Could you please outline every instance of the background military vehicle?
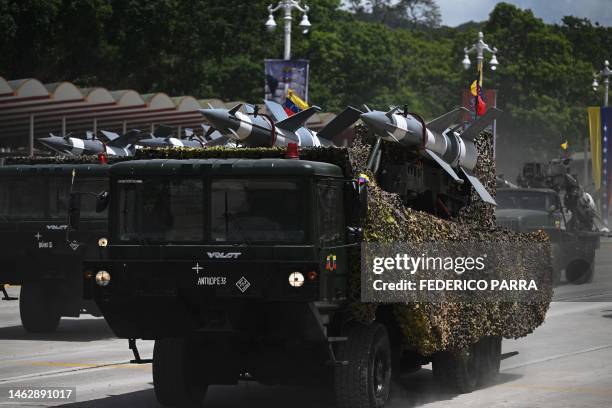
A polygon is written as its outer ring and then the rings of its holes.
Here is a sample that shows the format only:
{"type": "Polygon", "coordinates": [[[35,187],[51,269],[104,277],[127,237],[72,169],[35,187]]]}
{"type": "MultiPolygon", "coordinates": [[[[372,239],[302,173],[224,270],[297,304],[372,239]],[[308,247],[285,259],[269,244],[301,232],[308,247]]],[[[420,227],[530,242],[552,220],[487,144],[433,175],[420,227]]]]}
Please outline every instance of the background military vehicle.
{"type": "Polygon", "coordinates": [[[0,166],[0,265],[0,284],[21,285],[19,300],[21,320],[24,328],[31,332],[50,332],[56,329],[62,316],[77,317],[82,313],[100,314],[93,301],[83,301],[82,296],[83,281],[81,269],[81,261],[90,249],[97,250],[97,240],[106,233],[106,212],[97,213],[95,209],[96,201],[95,194],[81,194],[75,197],[83,199],[79,232],[71,231],[67,221],[70,196],[70,192],[98,192],[106,190],[108,166],[88,164],[26,164],[0,166]]]}
{"type": "Polygon", "coordinates": [[[594,221],[597,216],[593,200],[589,194],[585,192],[575,178],[569,172],[569,165],[567,161],[555,160],[548,163],[526,163],[517,181],[518,186],[508,184],[511,188],[498,188],[496,218],[498,225],[515,231],[524,232],[544,230],[551,238],[555,281],[559,284],[563,270],[568,282],[579,284],[592,282],[595,251],[599,246],[599,233],[594,221]]]}

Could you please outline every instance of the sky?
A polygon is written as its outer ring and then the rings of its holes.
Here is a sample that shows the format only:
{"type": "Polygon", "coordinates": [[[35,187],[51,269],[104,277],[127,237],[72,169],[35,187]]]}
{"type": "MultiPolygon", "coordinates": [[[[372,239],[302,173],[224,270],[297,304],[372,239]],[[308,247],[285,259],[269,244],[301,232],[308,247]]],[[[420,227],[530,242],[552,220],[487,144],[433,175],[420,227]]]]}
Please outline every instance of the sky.
{"type": "MultiPolygon", "coordinates": [[[[573,15],[577,17],[584,17],[605,26],[612,26],[612,0],[507,0],[505,1],[524,9],[531,9],[537,17],[541,18],[547,23],[559,23],[564,15],[573,15]]],[[[498,0],[436,0],[441,12],[443,25],[456,26],[469,21],[482,21],[487,19],[498,0]]]]}

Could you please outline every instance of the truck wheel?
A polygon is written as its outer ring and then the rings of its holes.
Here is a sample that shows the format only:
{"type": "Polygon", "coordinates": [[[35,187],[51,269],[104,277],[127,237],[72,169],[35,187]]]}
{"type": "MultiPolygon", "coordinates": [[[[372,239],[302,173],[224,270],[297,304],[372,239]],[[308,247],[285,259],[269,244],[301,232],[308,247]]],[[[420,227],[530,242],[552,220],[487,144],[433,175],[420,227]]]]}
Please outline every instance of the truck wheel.
{"type": "Polygon", "coordinates": [[[593,277],[593,272],[591,264],[584,260],[574,260],[567,265],[566,272],[566,278],[568,282],[579,285],[580,284],[584,284],[592,281],[593,277]]]}
{"type": "Polygon", "coordinates": [[[58,301],[55,296],[53,288],[43,288],[42,285],[30,283],[24,283],[21,287],[19,300],[21,324],[28,332],[35,333],[47,333],[55,331],[58,327],[61,316],[60,315],[58,301]]]}
{"type": "Polygon", "coordinates": [[[502,341],[501,337],[495,336],[487,337],[480,340],[475,347],[480,348],[481,360],[479,370],[479,384],[488,384],[494,381],[499,373],[501,360],[501,347],[502,341]]]}
{"type": "Polygon", "coordinates": [[[165,406],[174,407],[201,407],[208,387],[204,382],[201,373],[203,372],[202,367],[198,368],[196,363],[198,350],[189,339],[177,338],[159,339],[155,341],[153,356],[153,380],[155,393],[159,403],[165,406]]]}
{"type": "Polygon", "coordinates": [[[392,368],[390,344],[386,328],[381,323],[373,323],[369,325],[354,325],[347,333],[348,341],[338,344],[337,359],[341,361],[347,361],[348,365],[336,367],[334,384],[337,404],[338,408],[379,408],[384,406],[389,396],[392,368]]]}
{"type": "Polygon", "coordinates": [[[432,362],[434,379],[441,385],[455,392],[462,393],[468,393],[473,391],[478,384],[482,357],[482,348],[475,344],[467,350],[463,350],[457,353],[449,352],[440,352],[435,355],[432,362]]]}

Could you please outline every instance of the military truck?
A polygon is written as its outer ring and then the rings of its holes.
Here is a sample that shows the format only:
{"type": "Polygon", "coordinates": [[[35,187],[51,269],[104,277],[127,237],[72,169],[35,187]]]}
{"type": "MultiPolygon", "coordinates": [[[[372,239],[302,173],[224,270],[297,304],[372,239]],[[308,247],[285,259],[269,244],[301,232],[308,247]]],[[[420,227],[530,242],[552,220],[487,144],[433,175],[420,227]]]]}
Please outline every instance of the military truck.
{"type": "Polygon", "coordinates": [[[585,192],[575,178],[569,172],[569,165],[568,161],[554,160],[549,163],[525,163],[517,182],[518,186],[513,185],[509,188],[497,188],[497,200],[496,219],[498,226],[521,232],[544,230],[551,238],[555,284],[559,284],[564,270],[566,281],[576,284],[583,284],[593,281],[595,251],[599,246],[600,235],[594,223],[596,213],[592,197],[585,192]]]}
{"type": "MultiPolygon", "coordinates": [[[[29,332],[38,333],[55,331],[62,317],[78,317],[82,312],[99,316],[99,312],[93,301],[83,301],[82,296],[83,280],[81,270],[81,261],[90,250],[98,251],[97,240],[106,233],[106,212],[96,212],[96,198],[94,193],[107,190],[107,166],[88,164],[22,164],[0,166],[0,265],[0,282],[5,300],[17,300],[9,297],[4,288],[6,284],[21,285],[19,298],[20,314],[23,327],[29,332]],[[71,191],[76,199],[82,199],[81,223],[78,231],[72,231],[68,221],[68,211],[71,191]]],[[[74,219],[72,227],[77,227],[78,220],[74,219]]]]}
{"type": "Polygon", "coordinates": [[[494,376],[500,368],[501,338],[484,338],[463,354],[447,352],[426,356],[400,348],[401,337],[390,307],[379,306],[375,321],[365,324],[356,322],[349,311],[350,271],[354,262],[358,263],[363,221],[368,212],[367,185],[347,175],[340,166],[328,162],[275,158],[249,159],[170,159],[138,160],[114,164],[110,169],[109,197],[99,200],[109,206],[109,233],[101,243],[101,259],[84,262],[85,296],[93,298],[116,336],[128,339],[137,364],[150,361],[141,358],[135,340],[155,339],[152,362],[154,390],[160,403],[167,406],[201,406],[209,384],[234,384],[241,379],[253,379],[266,384],[304,384],[321,381],[333,383],[338,407],[371,408],[384,406],[388,399],[391,377],[405,367],[419,367],[433,360],[436,377],[453,384],[456,390],[466,393],[494,376]]]}

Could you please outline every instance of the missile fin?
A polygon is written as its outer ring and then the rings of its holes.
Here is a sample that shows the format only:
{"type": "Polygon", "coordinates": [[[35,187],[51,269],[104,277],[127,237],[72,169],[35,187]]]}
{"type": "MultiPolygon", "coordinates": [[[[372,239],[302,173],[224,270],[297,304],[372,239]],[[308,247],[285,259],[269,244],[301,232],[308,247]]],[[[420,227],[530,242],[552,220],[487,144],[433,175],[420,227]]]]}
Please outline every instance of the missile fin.
{"type": "Polygon", "coordinates": [[[484,129],[494,120],[500,115],[502,111],[496,108],[490,108],[484,115],[480,117],[465,130],[460,136],[463,138],[473,141],[480,133],[484,129]]]}
{"type": "Polygon", "coordinates": [[[127,147],[133,144],[141,138],[140,133],[142,132],[137,129],[131,129],[125,134],[118,137],[107,143],[108,146],[111,146],[123,148],[127,147]]]}
{"type": "Polygon", "coordinates": [[[279,122],[275,123],[276,127],[292,132],[294,132],[305,125],[306,121],[315,113],[321,109],[315,106],[311,106],[305,110],[297,113],[279,122]]]}
{"type": "Polygon", "coordinates": [[[389,118],[392,118],[392,115],[400,108],[396,107],[392,107],[389,111],[384,114],[389,118]]]}
{"type": "Polygon", "coordinates": [[[349,127],[357,121],[362,113],[362,112],[354,108],[349,106],[327,123],[321,131],[317,133],[317,137],[331,140],[333,136],[337,135],[349,127]]]}
{"type": "Polygon", "coordinates": [[[162,138],[169,137],[173,132],[173,128],[169,126],[163,124],[158,126],[154,129],[153,136],[162,138]]]}
{"type": "Polygon", "coordinates": [[[235,115],[237,111],[241,108],[242,104],[243,103],[240,103],[231,108],[228,112],[229,115],[235,115]]]}
{"type": "Polygon", "coordinates": [[[245,104],[245,112],[248,114],[253,114],[255,111],[255,105],[246,103],[248,104],[245,104]]]}
{"type": "Polygon", "coordinates": [[[457,183],[461,184],[465,181],[464,180],[460,178],[450,165],[446,162],[434,152],[428,149],[424,149],[427,154],[442,167],[442,169],[446,171],[453,179],[457,183]]]}
{"type": "Polygon", "coordinates": [[[400,143],[398,139],[393,135],[393,133],[387,130],[387,132],[386,130],[388,136],[394,140],[395,142],[400,143]]]}
{"type": "Polygon", "coordinates": [[[203,124],[202,126],[205,131],[204,135],[203,136],[204,140],[209,141],[213,140],[212,139],[211,136],[215,131],[215,129],[211,126],[206,126],[205,128],[203,124]]]}
{"type": "Polygon", "coordinates": [[[286,112],[280,104],[274,101],[268,100],[263,100],[267,110],[275,122],[281,121],[287,118],[288,116],[286,112]]]}
{"type": "Polygon", "coordinates": [[[463,107],[459,107],[436,118],[427,123],[427,128],[431,130],[436,132],[441,133],[448,128],[460,121],[462,115],[469,112],[469,110],[463,107]]]}
{"type": "Polygon", "coordinates": [[[370,112],[372,111],[369,107],[368,105],[364,104],[363,103],[364,109],[367,111],[365,112],[370,112]]]}
{"type": "Polygon", "coordinates": [[[471,183],[475,190],[484,202],[494,205],[497,205],[495,200],[489,193],[484,186],[477,177],[471,175],[463,168],[461,168],[462,172],[465,174],[469,181],[471,183]]]}
{"type": "Polygon", "coordinates": [[[103,130],[100,130],[100,134],[99,136],[102,141],[106,143],[112,142],[114,140],[120,137],[117,133],[103,130]]]}
{"type": "Polygon", "coordinates": [[[240,137],[239,136],[233,129],[229,128],[228,129],[233,136],[234,139],[236,140],[240,140],[240,137]]]}

